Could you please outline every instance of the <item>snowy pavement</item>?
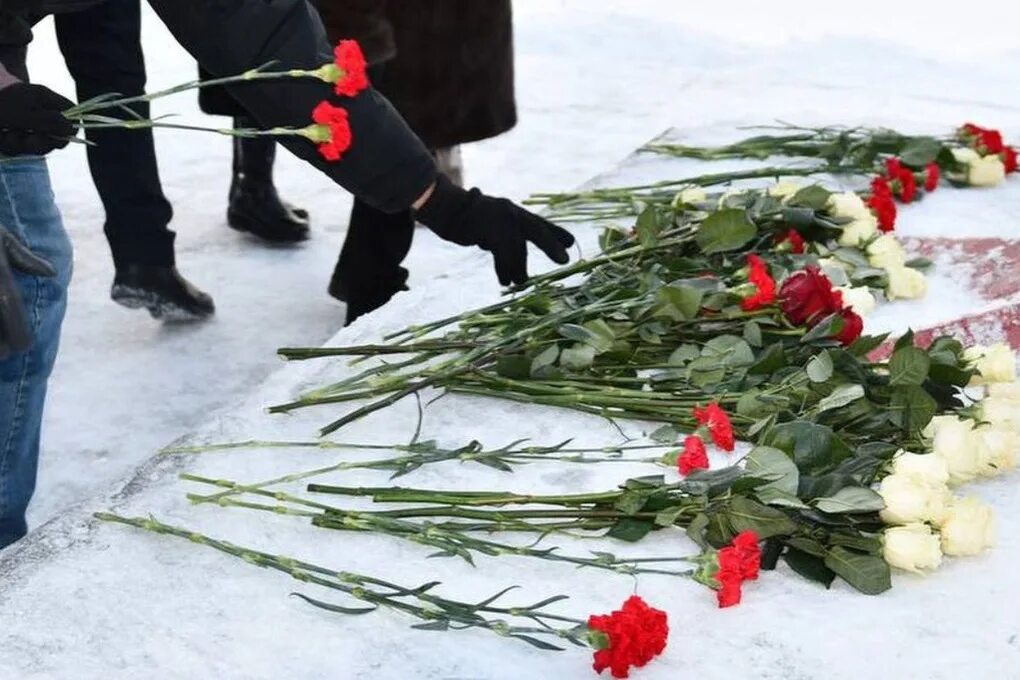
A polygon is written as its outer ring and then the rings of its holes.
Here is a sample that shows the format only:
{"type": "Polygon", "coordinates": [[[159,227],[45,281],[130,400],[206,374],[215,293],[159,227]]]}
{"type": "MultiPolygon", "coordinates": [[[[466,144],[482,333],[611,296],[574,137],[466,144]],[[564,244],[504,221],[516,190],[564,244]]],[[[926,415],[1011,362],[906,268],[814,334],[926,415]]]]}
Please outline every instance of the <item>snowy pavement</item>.
{"type": "MultiPolygon", "coordinates": [[[[385,613],[350,620],[316,610],[285,594],[302,585],[187,543],[89,522],[89,512],[112,508],[123,514],[152,514],[230,540],[340,568],[366,571],[412,584],[440,577],[454,596],[477,596],[516,582],[526,587],[521,600],[566,592],[565,613],[580,615],[613,609],[636,585],[630,579],[511,559],[482,561],[476,571],[454,561],[423,561],[426,551],[378,537],[329,535],[290,518],[187,504],[178,471],[250,481],[323,464],[335,457],[319,452],[251,451],[149,460],[160,447],[184,435],[194,440],[310,438],[336,411],[321,408],[287,417],[266,417],[261,409],[345,373],[336,361],[280,366],[273,352],[279,345],[315,345],[332,338],[343,313],[323,292],[346,223],[347,197],[289,157],[280,158],[279,182],[286,197],[313,210],[315,239],[296,250],[266,250],[227,230],[223,218],[229,157],[227,141],[168,134],[158,139],[164,182],[175,207],[181,269],[216,297],[219,318],[199,327],[165,327],[113,305],[106,294],[112,271],[101,232],[101,212],[78,148],[52,156],[57,195],[77,246],[76,281],[47,416],[40,489],[31,514],[35,524],[58,518],[0,557],[0,678],[272,678],[430,678],[589,677],[588,657],[582,650],[550,655],[477,633],[411,632],[407,620],[385,613]]],[[[729,32],[723,2],[692,17],[671,0],[628,2],[516,2],[521,126],[510,135],[464,150],[469,182],[513,197],[570,187],[599,172],[670,124],[702,143],[732,125],[777,120],[892,124],[929,130],[946,130],[966,119],[1002,128],[1008,139],[1020,139],[1020,90],[1008,49],[1007,17],[992,23],[982,39],[952,34],[939,6],[911,32],[870,31],[844,17],[823,41],[789,41],[822,26],[811,12],[805,22],[777,21],[744,2],[745,24],[729,32]]],[[[676,635],[666,654],[639,677],[902,678],[1011,677],[1020,663],[1019,618],[1012,566],[1020,553],[1020,499],[1014,474],[974,489],[999,511],[1001,547],[982,558],[953,562],[926,580],[898,576],[893,592],[869,599],[839,587],[825,593],[782,570],[761,580],[738,609],[719,613],[709,592],[687,580],[640,579],[640,593],[669,611],[676,635]]],[[[385,331],[490,302],[499,293],[485,255],[451,248],[423,233],[412,256],[414,291],[329,340],[332,345],[374,341],[385,331]]],[[[493,446],[527,435],[543,443],[581,434],[580,444],[618,442],[614,428],[583,416],[483,400],[446,398],[429,409],[424,436],[454,445],[475,437],[493,446]]],[[[1020,226],[1020,186],[992,190],[940,193],[903,212],[904,235],[1016,237],[1020,226]]],[[[600,489],[649,468],[627,465],[576,468],[536,466],[508,478],[494,471],[447,465],[418,472],[402,483],[453,488],[600,489]]],[[[939,323],[992,304],[957,275],[966,262],[952,261],[936,273],[928,301],[880,310],[870,326],[893,330],[939,323]]],[[[193,64],[149,16],[145,31],[153,87],[190,78],[193,64]]],[[[342,431],[344,441],[405,442],[414,430],[415,408],[410,401],[342,431]]],[[[642,156],[601,179],[609,184],[688,174],[689,164],[642,156]]],[[[44,30],[32,54],[36,79],[68,91],[51,38],[44,30]]],[[[619,553],[691,552],[693,547],[679,536],[619,553]]],[[[193,100],[184,96],[158,108],[198,118],[193,100]]],[[[344,484],[383,484],[384,475],[348,472],[344,484]]],[[[588,253],[594,246],[594,231],[577,228],[588,253]]],[[[1000,9],[997,3],[973,3],[974,11],[1000,9]]],[[[891,23],[902,10],[881,5],[891,23]]],[[[791,3],[791,15],[814,5],[791,3]]],[[[854,14],[880,6],[866,1],[854,14]]]]}

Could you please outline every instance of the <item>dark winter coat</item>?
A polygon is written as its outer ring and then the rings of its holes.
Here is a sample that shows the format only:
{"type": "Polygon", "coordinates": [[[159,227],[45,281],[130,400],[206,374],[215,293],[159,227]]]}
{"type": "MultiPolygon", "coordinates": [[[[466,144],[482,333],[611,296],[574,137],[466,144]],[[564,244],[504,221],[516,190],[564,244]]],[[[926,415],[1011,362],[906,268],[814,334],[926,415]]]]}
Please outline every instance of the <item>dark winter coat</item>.
{"type": "Polygon", "coordinates": [[[23,80],[27,80],[27,73],[25,67],[25,48],[32,38],[31,26],[46,14],[80,10],[97,3],[102,0],[0,0],[0,61],[9,71],[23,80]]]}
{"type": "MultiPolygon", "coordinates": [[[[396,57],[386,63],[382,78],[376,85],[429,147],[434,149],[495,137],[516,125],[512,14],[510,0],[394,0],[388,4],[386,13],[392,25],[397,49],[396,57]]],[[[330,27],[335,32],[343,27],[330,27]]]]}
{"type": "MultiPolygon", "coordinates": [[[[323,21],[331,44],[335,45],[339,40],[352,37],[358,40],[369,64],[376,65],[390,60],[396,53],[392,27],[386,15],[387,0],[311,0],[323,21]]],[[[199,104],[202,111],[208,114],[236,117],[243,117],[247,113],[223,88],[213,87],[199,90],[199,104]]],[[[209,77],[207,73],[201,72],[203,78],[209,77]]]]}

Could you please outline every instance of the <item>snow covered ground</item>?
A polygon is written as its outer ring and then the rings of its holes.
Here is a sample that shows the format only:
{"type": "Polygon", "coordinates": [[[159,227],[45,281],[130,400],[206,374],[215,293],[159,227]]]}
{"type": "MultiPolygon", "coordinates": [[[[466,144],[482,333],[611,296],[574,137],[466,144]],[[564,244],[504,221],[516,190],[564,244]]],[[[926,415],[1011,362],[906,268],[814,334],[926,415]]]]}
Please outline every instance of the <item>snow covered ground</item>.
{"type": "MultiPolygon", "coordinates": [[[[87,521],[89,511],[115,506],[122,514],[154,514],[233,541],[415,583],[439,576],[456,595],[478,595],[511,582],[528,586],[526,598],[569,592],[574,615],[611,609],[635,586],[629,579],[566,569],[543,569],[514,560],[485,561],[476,572],[454,562],[421,561],[424,551],[375,537],[330,537],[288,518],[187,505],[176,471],[251,481],[323,463],[323,453],[244,452],[157,460],[133,472],[174,439],[307,438],[334,413],[326,409],[285,418],[264,416],[261,409],[345,370],[327,362],[290,366],[274,375],[276,346],[320,344],[339,330],[343,312],[323,292],[346,222],[349,198],[291,158],[281,158],[278,175],[285,196],[313,210],[316,238],[300,250],[267,250],[229,231],[223,221],[229,151],[227,141],[164,133],[158,140],[164,182],[175,207],[181,269],[217,298],[218,319],[202,326],[166,327],[108,302],[112,270],[101,231],[102,215],[78,148],[52,156],[56,192],[77,247],[76,276],[62,350],[48,406],[41,480],[31,520],[58,519],[0,559],[0,678],[187,677],[408,678],[587,677],[584,653],[542,654],[476,633],[442,634],[408,631],[404,620],[389,614],[344,620],[284,597],[298,585],[202,549],[87,521]]],[[[970,118],[1020,140],[1020,100],[1012,33],[1020,10],[1005,2],[968,3],[983,30],[963,32],[956,3],[927,3],[923,17],[908,3],[855,2],[853,12],[817,9],[818,3],[788,2],[779,13],[752,2],[720,2],[694,11],[676,1],[517,0],[517,43],[521,125],[505,137],[465,149],[468,181],[512,197],[576,186],[670,125],[702,142],[732,124],[773,121],[888,123],[941,131],[970,118]]],[[[900,577],[892,594],[868,599],[839,588],[827,594],[782,573],[763,580],[739,610],[716,613],[710,594],[688,581],[641,579],[641,593],[668,610],[678,635],[668,653],[640,677],[890,677],[1011,676],[1020,661],[1015,635],[1019,622],[1012,585],[1020,497],[1010,477],[978,489],[1000,512],[1002,546],[985,558],[952,564],[926,581],[900,577]]],[[[383,331],[490,301],[499,293],[485,256],[452,248],[422,233],[412,256],[413,290],[385,310],[339,333],[332,343],[372,342],[383,331]]],[[[494,445],[527,435],[545,443],[581,433],[586,444],[617,441],[618,433],[600,421],[487,401],[447,399],[430,409],[425,434],[453,445],[476,436],[494,445]]],[[[1020,225],[1020,191],[1015,185],[992,192],[944,192],[905,212],[905,234],[1015,236],[1020,225]]],[[[406,483],[467,488],[598,489],[645,468],[622,465],[597,468],[535,467],[512,478],[454,465],[421,472],[406,483]]],[[[950,272],[936,275],[930,302],[882,311],[872,322],[890,330],[952,318],[985,303],[959,286],[950,272]]],[[[145,34],[153,87],[190,79],[194,66],[150,16],[145,34]]],[[[344,439],[364,442],[406,442],[414,428],[413,403],[345,430],[344,439]]],[[[32,50],[35,79],[71,91],[47,27],[32,50]]],[[[642,157],[602,180],[615,183],[686,173],[683,163],[642,157]]],[[[198,118],[193,99],[183,96],[157,108],[198,118]]],[[[381,484],[381,475],[346,475],[343,482],[381,484]]],[[[678,538],[656,550],[691,550],[678,538]]],[[[581,229],[582,241],[591,249],[593,232],[581,229]]]]}

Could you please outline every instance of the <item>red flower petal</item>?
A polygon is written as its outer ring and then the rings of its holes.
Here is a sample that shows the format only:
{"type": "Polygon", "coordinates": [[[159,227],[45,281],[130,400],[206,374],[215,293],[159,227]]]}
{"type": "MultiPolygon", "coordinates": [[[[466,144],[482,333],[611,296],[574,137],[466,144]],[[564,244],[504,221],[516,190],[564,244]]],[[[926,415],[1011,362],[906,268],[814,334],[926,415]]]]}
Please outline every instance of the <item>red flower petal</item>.
{"type": "Polygon", "coordinates": [[[698,469],[709,469],[709,463],[706,448],[702,439],[694,434],[685,438],[683,452],[678,458],[678,467],[680,474],[685,476],[698,469]]]}

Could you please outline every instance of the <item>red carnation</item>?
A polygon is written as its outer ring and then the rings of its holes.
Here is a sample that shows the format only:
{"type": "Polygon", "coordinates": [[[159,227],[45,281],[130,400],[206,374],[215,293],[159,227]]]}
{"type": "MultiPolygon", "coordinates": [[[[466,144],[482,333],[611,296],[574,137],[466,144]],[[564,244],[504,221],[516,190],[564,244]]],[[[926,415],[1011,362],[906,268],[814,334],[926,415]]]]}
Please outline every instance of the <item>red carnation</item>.
{"type": "Polygon", "coordinates": [[[897,210],[890,185],[884,177],[877,177],[872,180],[871,188],[872,193],[866,202],[878,219],[880,229],[884,232],[894,231],[897,214],[897,210]]]}
{"type": "Polygon", "coordinates": [[[902,162],[897,158],[888,158],[886,162],[887,178],[888,182],[893,182],[898,189],[897,194],[904,203],[910,203],[916,198],[917,188],[916,178],[910,169],[902,165],[902,162]]]}
{"type": "Polygon", "coordinates": [[[713,442],[721,449],[728,452],[733,451],[735,444],[734,434],[731,422],[726,412],[717,403],[713,402],[708,404],[705,408],[695,407],[693,413],[695,419],[699,425],[707,426],[713,442]]]}
{"type": "Polygon", "coordinates": [[[1001,154],[1002,159],[1007,173],[1013,173],[1017,171],[1018,167],[1018,162],[1017,151],[1013,147],[1005,146],[1001,154]]]}
{"type": "Polygon", "coordinates": [[[965,135],[968,136],[976,136],[980,134],[984,129],[972,123],[965,123],[960,129],[961,136],[965,135]]]}
{"type": "Polygon", "coordinates": [[[784,281],[779,294],[782,310],[789,321],[796,325],[813,325],[828,315],[838,312],[842,307],[842,295],[832,288],[832,284],[817,266],[810,266],[803,270],[795,273],[784,281]]]}
{"type": "Polygon", "coordinates": [[[608,615],[591,615],[588,620],[588,626],[591,631],[601,633],[601,638],[595,651],[593,667],[597,674],[608,668],[614,678],[628,678],[630,667],[642,667],[664,650],[669,633],[668,620],[665,612],[651,607],[641,598],[635,595],[628,598],[619,609],[608,615]]]}
{"type": "Polygon", "coordinates": [[[849,308],[845,308],[840,312],[843,322],[842,330],[837,334],[836,339],[842,344],[846,346],[850,345],[860,337],[863,331],[863,321],[861,317],[849,308]]]}
{"type": "Polygon", "coordinates": [[[746,530],[737,534],[730,543],[737,551],[740,561],[741,576],[745,580],[756,580],[759,574],[761,559],[761,549],[758,536],[754,531],[746,530]]]}
{"type": "Polygon", "coordinates": [[[886,166],[886,175],[891,179],[895,179],[901,174],[904,169],[901,162],[898,158],[893,157],[887,159],[885,164],[886,166]]]}
{"type": "Polygon", "coordinates": [[[367,72],[367,63],[359,44],[356,40],[341,40],[334,49],[335,65],[343,72],[335,84],[335,94],[352,97],[369,87],[367,72]]]}
{"type": "Polygon", "coordinates": [[[329,139],[321,143],[318,148],[319,152],[328,161],[339,161],[343,153],[350,148],[353,140],[346,109],[335,106],[326,101],[321,101],[312,112],[312,118],[315,123],[329,129],[329,139]]]}
{"type": "Polygon", "coordinates": [[[748,257],[749,273],[748,278],[750,283],[756,287],[756,292],[741,301],[741,308],[746,311],[752,311],[775,302],[776,283],[769,273],[767,266],[760,256],[751,253],[748,257]]]}
{"type": "Polygon", "coordinates": [[[698,469],[709,469],[709,463],[706,448],[700,436],[692,435],[685,438],[683,451],[677,461],[680,474],[685,476],[698,469]]]}
{"type": "Polygon", "coordinates": [[[739,551],[735,547],[727,546],[717,552],[718,568],[715,579],[719,586],[716,593],[719,608],[724,608],[740,604],[742,584],[744,580],[742,562],[739,551]]]}
{"type": "Polygon", "coordinates": [[[785,233],[776,235],[776,244],[790,243],[790,251],[794,254],[803,254],[806,250],[806,242],[796,229],[791,228],[785,233]]]}
{"type": "Polygon", "coordinates": [[[940,180],[940,171],[939,167],[936,163],[932,162],[926,165],[925,170],[925,178],[924,187],[925,191],[930,192],[935,191],[940,180]]]}

